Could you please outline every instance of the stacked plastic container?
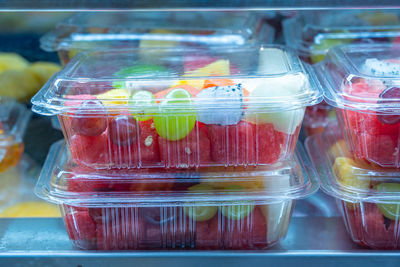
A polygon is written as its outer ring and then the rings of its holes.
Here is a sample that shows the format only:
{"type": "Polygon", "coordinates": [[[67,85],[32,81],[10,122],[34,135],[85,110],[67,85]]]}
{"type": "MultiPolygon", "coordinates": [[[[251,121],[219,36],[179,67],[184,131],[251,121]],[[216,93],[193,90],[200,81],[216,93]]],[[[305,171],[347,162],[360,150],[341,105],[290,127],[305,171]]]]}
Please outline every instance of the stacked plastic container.
{"type": "Polygon", "coordinates": [[[399,154],[400,144],[400,47],[392,44],[356,44],[333,48],[329,51],[324,61],[316,69],[325,91],[325,101],[336,108],[339,130],[332,134],[326,134],[314,137],[308,140],[308,147],[321,178],[324,190],[338,199],[338,203],[343,215],[347,229],[355,242],[374,248],[383,249],[399,249],[399,230],[400,199],[400,158],[399,154]]]}
{"type": "Polygon", "coordinates": [[[241,46],[259,43],[272,43],[274,39],[274,29],[264,22],[264,14],[257,12],[206,12],[202,11],[180,12],[166,12],[100,12],[78,13],[57,25],[55,30],[45,35],[41,40],[41,46],[45,51],[58,52],[61,62],[64,66],[73,56],[82,51],[118,49],[135,48],[157,48],[174,47],[178,48],[195,47],[226,46],[241,46]]]}
{"type": "Polygon", "coordinates": [[[316,192],[315,174],[301,146],[295,149],[305,108],[322,101],[322,95],[311,69],[304,66],[292,50],[280,46],[262,45],[271,41],[273,31],[266,25],[260,13],[240,12],[183,12],[137,13],[112,15],[88,14],[72,18],[42,39],[42,47],[58,51],[62,62],[68,62],[62,71],[53,77],[32,100],[34,112],[46,115],[57,116],[65,137],[65,143],[55,143],[50,151],[36,188],[37,196],[60,205],[68,234],[75,246],[84,249],[111,250],[160,249],[266,249],[277,242],[286,235],[295,200],[316,192]],[[84,51],[70,60],[77,50],[84,51]]]}
{"type": "MultiPolygon", "coordinates": [[[[135,48],[141,48],[143,52],[147,49],[170,48],[182,49],[200,47],[204,48],[217,46],[221,47],[225,46],[238,47],[260,44],[271,44],[274,40],[275,30],[265,22],[266,13],[257,12],[204,12],[200,11],[186,12],[165,12],[100,12],[78,13],[59,23],[55,29],[44,36],[40,40],[42,49],[49,52],[57,52],[61,62],[64,66],[76,53],[84,51],[102,51],[135,48]]],[[[52,124],[55,129],[62,129],[57,120],[53,116],[52,124]]],[[[154,53],[155,57],[162,56],[154,53]]]]}
{"type": "MultiPolygon", "coordinates": [[[[301,12],[295,17],[284,21],[283,25],[285,41],[288,46],[296,50],[301,58],[306,62],[313,64],[317,63],[323,60],[328,50],[336,46],[349,44],[374,43],[395,43],[399,42],[400,30],[400,20],[398,11],[392,10],[377,11],[375,10],[348,10],[344,11],[307,11],[301,12]]],[[[336,122],[330,106],[325,103],[307,109],[304,121],[304,129],[307,135],[311,135],[322,131],[336,122]]]]}

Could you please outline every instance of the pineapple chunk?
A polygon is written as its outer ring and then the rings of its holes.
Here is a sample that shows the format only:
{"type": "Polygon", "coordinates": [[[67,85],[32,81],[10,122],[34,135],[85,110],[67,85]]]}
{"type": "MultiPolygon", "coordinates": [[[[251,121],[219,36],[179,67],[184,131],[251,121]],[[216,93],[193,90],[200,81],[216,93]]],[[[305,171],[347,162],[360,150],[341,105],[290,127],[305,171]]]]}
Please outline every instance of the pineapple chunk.
{"type": "Polygon", "coordinates": [[[357,173],[357,169],[361,167],[353,160],[349,158],[343,157],[336,158],[333,166],[333,170],[340,184],[344,186],[359,189],[369,189],[370,185],[370,178],[367,176],[362,176],[357,173]]]}
{"type": "MultiPolygon", "coordinates": [[[[212,76],[229,76],[230,74],[230,65],[229,60],[217,60],[212,63],[205,66],[197,69],[193,71],[189,71],[182,76],[188,77],[192,77],[205,76],[205,77],[212,76]]],[[[178,82],[175,86],[180,85],[188,85],[193,87],[199,90],[203,89],[204,85],[204,83],[206,79],[195,79],[191,80],[183,80],[178,82]]]]}
{"type": "Polygon", "coordinates": [[[43,85],[47,82],[54,73],[58,72],[61,68],[62,67],[57,64],[49,62],[35,62],[28,67],[37,77],[38,79],[41,83],[43,85]]]}
{"type": "Polygon", "coordinates": [[[119,105],[123,105],[127,104],[127,101],[125,100],[129,99],[129,97],[130,95],[128,90],[124,89],[113,89],[104,93],[97,95],[97,98],[101,100],[114,100],[112,101],[103,101],[104,106],[119,105]]]}

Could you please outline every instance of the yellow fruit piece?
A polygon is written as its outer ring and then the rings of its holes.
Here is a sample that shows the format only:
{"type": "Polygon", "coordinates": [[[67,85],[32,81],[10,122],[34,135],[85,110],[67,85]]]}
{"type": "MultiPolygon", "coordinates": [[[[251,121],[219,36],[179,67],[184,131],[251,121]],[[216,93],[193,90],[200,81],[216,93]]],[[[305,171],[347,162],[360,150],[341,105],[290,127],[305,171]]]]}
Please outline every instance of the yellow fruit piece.
{"type": "Polygon", "coordinates": [[[29,202],[22,202],[15,205],[10,206],[0,213],[0,218],[4,218],[6,217],[10,218],[25,217],[61,217],[59,209],[57,205],[51,204],[45,202],[35,201],[29,202]]]}
{"type": "Polygon", "coordinates": [[[349,158],[343,157],[337,157],[333,166],[333,170],[340,184],[347,187],[351,187],[357,189],[369,189],[370,185],[370,177],[361,175],[357,170],[362,167],[353,160],[349,158]]]}
{"type": "Polygon", "coordinates": [[[351,154],[347,147],[346,141],[343,139],[339,139],[335,144],[331,146],[329,150],[329,154],[332,158],[343,157],[351,157],[351,154]]]}
{"type": "MultiPolygon", "coordinates": [[[[174,47],[178,45],[178,42],[174,41],[170,41],[154,40],[141,40],[139,44],[139,47],[142,48],[149,48],[156,47],[160,48],[169,47],[174,47]]],[[[174,34],[175,32],[173,31],[161,29],[156,29],[151,31],[150,30],[150,34],[174,34]]]]}
{"type": "MultiPolygon", "coordinates": [[[[185,77],[193,77],[206,76],[204,77],[213,76],[229,76],[230,74],[230,65],[229,60],[218,60],[201,68],[188,72],[183,75],[185,77]]],[[[192,80],[182,80],[178,82],[174,85],[172,86],[183,85],[188,85],[193,87],[199,90],[203,89],[204,85],[205,79],[196,79],[192,80]]]]}
{"type": "Polygon", "coordinates": [[[0,96],[5,96],[14,98],[20,101],[26,101],[30,99],[41,87],[41,83],[38,78],[29,68],[26,68],[22,70],[6,70],[0,74],[0,96]]]}
{"type": "Polygon", "coordinates": [[[375,26],[394,25],[398,25],[399,23],[399,18],[397,14],[393,12],[389,12],[375,11],[377,12],[369,13],[361,13],[358,17],[366,21],[370,24],[375,26]]]}
{"type": "Polygon", "coordinates": [[[0,73],[6,70],[22,70],[27,67],[28,67],[29,63],[28,61],[19,55],[15,53],[0,53],[0,73]]]}
{"type": "Polygon", "coordinates": [[[205,174],[200,173],[200,180],[202,184],[210,186],[217,189],[221,189],[233,186],[238,186],[247,189],[260,189],[264,188],[265,183],[265,177],[261,176],[246,176],[245,174],[246,168],[238,167],[234,168],[218,167],[212,167],[205,170],[205,174]],[[237,177],[233,178],[234,174],[242,171],[244,173],[243,177],[237,177]],[[226,173],[226,177],[219,175],[209,175],[213,173],[211,172],[226,173]],[[228,174],[232,172],[232,175],[228,174]]]}
{"type": "Polygon", "coordinates": [[[59,71],[60,71],[61,67],[60,65],[54,63],[48,62],[36,62],[32,64],[27,68],[30,70],[35,74],[40,82],[41,82],[42,86],[48,81],[53,74],[59,71]]]}
{"type": "Polygon", "coordinates": [[[128,90],[124,89],[113,89],[101,94],[97,95],[97,98],[101,100],[113,100],[111,101],[103,101],[104,106],[119,105],[123,105],[127,104],[127,101],[123,101],[123,99],[129,99],[129,97],[130,95],[128,90]]]}

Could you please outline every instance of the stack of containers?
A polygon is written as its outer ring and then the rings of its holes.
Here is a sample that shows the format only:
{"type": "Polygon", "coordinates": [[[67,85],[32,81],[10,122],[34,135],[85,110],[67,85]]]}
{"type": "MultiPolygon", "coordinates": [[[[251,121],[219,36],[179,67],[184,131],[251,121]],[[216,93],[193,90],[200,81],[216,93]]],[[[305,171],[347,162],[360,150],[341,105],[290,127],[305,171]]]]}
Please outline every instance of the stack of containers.
{"type": "Polygon", "coordinates": [[[305,107],[321,101],[321,94],[314,80],[291,50],[278,46],[249,46],[232,48],[176,49],[94,51],[79,54],[33,98],[33,110],[43,115],[58,115],[68,148],[58,143],[52,148],[36,189],[38,195],[61,206],[66,227],[72,241],[78,248],[103,250],[124,249],[161,249],[184,248],[207,249],[264,249],[276,243],[285,235],[295,199],[309,195],[317,189],[307,159],[300,146],[295,157],[294,152],[305,107]]]}
{"type": "Polygon", "coordinates": [[[339,130],[309,138],[307,145],[313,161],[319,172],[323,189],[329,194],[337,198],[347,229],[353,240],[358,243],[372,248],[383,249],[400,249],[399,231],[400,227],[400,154],[400,46],[389,44],[355,44],[337,47],[329,51],[324,61],[317,68],[317,74],[320,79],[325,90],[325,101],[336,108],[339,130]]]}
{"type": "Polygon", "coordinates": [[[34,111],[46,115],[57,115],[67,143],[53,144],[35,191],[42,198],[60,205],[69,236],[77,248],[102,250],[141,249],[264,249],[276,243],[286,234],[295,199],[307,196],[317,189],[313,171],[301,146],[294,152],[305,108],[321,101],[321,95],[316,82],[292,51],[278,46],[264,46],[259,43],[272,42],[273,30],[266,25],[259,13],[239,12],[231,13],[207,12],[176,13],[171,12],[112,14],[91,14],[75,17],[58,26],[56,31],[43,38],[42,47],[58,51],[62,62],[67,64],[32,100],[34,111]],[[71,59],[77,51],[86,51],[71,59]]]}
{"type": "MultiPolygon", "coordinates": [[[[284,21],[283,26],[285,41],[288,46],[296,50],[300,57],[306,62],[313,64],[317,63],[323,60],[328,50],[336,46],[354,43],[367,43],[400,42],[400,23],[399,12],[391,10],[380,11],[372,10],[348,10],[344,11],[304,11],[300,13],[295,17],[284,21]]],[[[335,124],[336,121],[329,105],[323,102],[319,105],[307,109],[304,121],[304,128],[306,135],[311,135],[315,133],[321,132],[330,125],[335,124]]]]}
{"type": "MultiPolygon", "coordinates": [[[[144,51],[148,49],[172,47],[177,49],[199,47],[232,46],[239,47],[260,44],[271,44],[274,40],[275,30],[264,21],[265,14],[257,12],[208,12],[197,11],[193,12],[133,12],[79,13],[58,24],[56,28],[41,38],[41,48],[49,52],[57,52],[63,65],[69,62],[71,58],[79,52],[86,51],[104,51],[112,49],[140,48],[144,51]]],[[[61,129],[55,117],[52,121],[54,128],[61,129]]]]}

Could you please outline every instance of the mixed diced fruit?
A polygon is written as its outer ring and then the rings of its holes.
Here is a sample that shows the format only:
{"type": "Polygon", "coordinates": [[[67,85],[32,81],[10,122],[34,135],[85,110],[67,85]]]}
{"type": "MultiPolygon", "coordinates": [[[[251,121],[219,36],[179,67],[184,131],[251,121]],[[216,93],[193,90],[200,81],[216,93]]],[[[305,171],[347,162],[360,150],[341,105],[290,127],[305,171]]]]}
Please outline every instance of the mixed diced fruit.
{"type": "MultiPolygon", "coordinates": [[[[249,92],[240,81],[224,78],[215,78],[209,79],[191,79],[174,82],[162,90],[149,88],[145,90],[129,82],[113,82],[113,88],[95,95],[66,95],[65,106],[75,106],[71,112],[59,116],[66,134],[73,158],[77,163],[97,168],[129,168],[156,167],[179,168],[213,166],[240,166],[270,164],[289,157],[294,148],[304,112],[302,108],[293,111],[271,112],[267,110],[255,110],[247,96],[264,97],[276,97],[292,93],[299,85],[295,83],[281,82],[282,90],[274,90],[279,81],[275,79],[270,87],[262,89],[260,85],[249,92]]],[[[207,59],[190,65],[185,65],[186,73],[182,76],[225,76],[237,70],[226,60],[207,59]]],[[[155,72],[167,75],[167,68],[151,65],[138,66],[125,68],[117,72],[116,76],[128,78],[133,75],[145,75],[155,72]]]]}
{"type": "MultiPolygon", "coordinates": [[[[347,109],[337,109],[338,116],[341,121],[349,147],[355,157],[383,167],[387,167],[396,168],[400,167],[399,153],[400,145],[399,141],[400,133],[400,114],[398,110],[385,108],[388,105],[394,106],[400,102],[400,87],[396,84],[396,80],[384,83],[377,79],[358,79],[344,89],[347,99],[362,104],[366,102],[370,103],[374,101],[374,103],[380,106],[374,110],[364,112],[347,109]]],[[[400,70],[400,65],[398,60],[379,60],[375,58],[373,59],[367,59],[363,67],[364,72],[369,75],[376,75],[386,77],[398,77],[400,70]]]]}

